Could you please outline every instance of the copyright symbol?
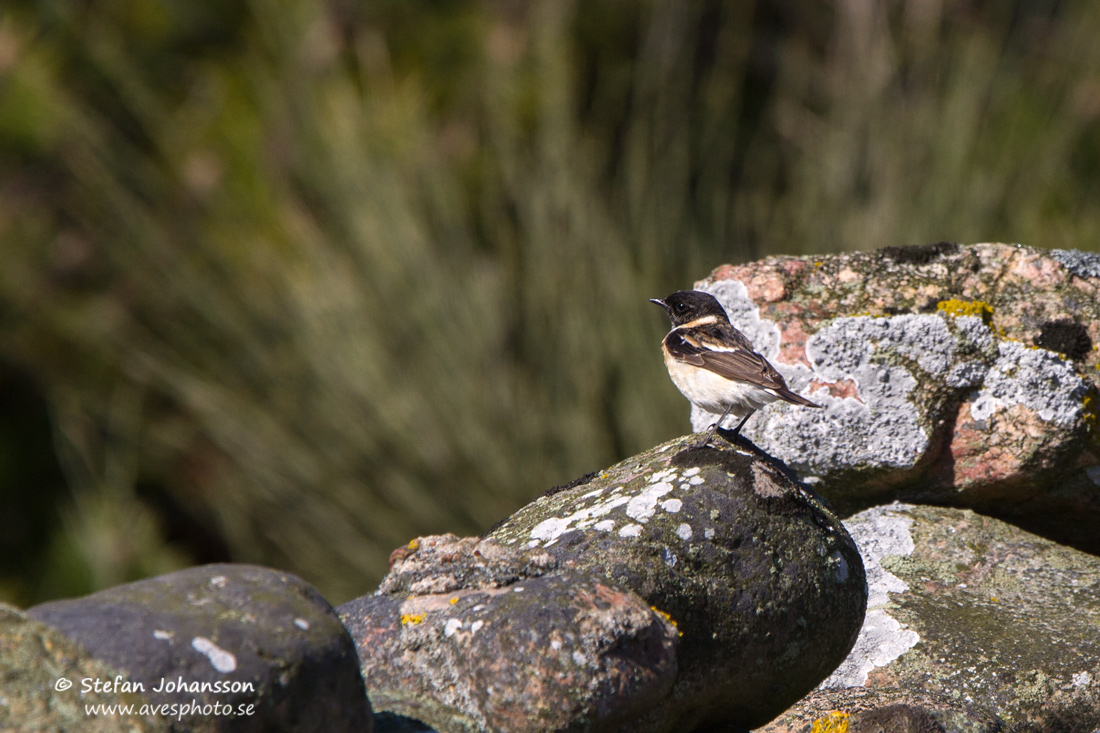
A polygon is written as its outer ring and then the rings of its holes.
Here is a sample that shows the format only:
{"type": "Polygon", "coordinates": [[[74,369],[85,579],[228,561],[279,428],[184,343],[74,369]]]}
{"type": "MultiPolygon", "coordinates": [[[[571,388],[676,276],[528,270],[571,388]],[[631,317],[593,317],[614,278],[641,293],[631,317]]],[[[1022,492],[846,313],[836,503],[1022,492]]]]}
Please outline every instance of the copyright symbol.
{"type": "Polygon", "coordinates": [[[59,678],[55,683],[54,687],[56,691],[64,691],[70,688],[73,683],[69,679],[65,678],[59,678]]]}

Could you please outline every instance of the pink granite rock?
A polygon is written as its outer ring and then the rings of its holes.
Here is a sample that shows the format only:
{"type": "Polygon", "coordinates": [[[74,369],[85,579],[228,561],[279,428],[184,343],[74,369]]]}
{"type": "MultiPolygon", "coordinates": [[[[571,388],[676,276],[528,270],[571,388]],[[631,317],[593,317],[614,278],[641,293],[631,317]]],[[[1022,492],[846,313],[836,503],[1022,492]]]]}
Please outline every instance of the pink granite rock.
{"type": "MultiPolygon", "coordinates": [[[[1100,255],[999,244],[943,244],[818,257],[774,257],[742,266],[721,266],[695,287],[715,294],[727,309],[733,321],[782,372],[794,389],[822,404],[825,410],[810,410],[781,403],[769,406],[746,425],[745,435],[796,470],[845,514],[892,498],[969,507],[1013,521],[1033,531],[1093,551],[1100,551],[1100,432],[1097,427],[1100,351],[1100,255]]],[[[698,431],[715,417],[695,409],[692,423],[698,431]]]]}

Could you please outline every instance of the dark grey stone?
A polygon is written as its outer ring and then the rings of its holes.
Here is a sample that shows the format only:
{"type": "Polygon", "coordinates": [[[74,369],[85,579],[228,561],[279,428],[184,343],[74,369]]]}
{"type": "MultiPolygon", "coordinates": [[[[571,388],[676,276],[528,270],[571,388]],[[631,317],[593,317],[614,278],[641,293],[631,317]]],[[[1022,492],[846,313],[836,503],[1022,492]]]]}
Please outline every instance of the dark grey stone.
{"type": "Polygon", "coordinates": [[[144,694],[157,703],[231,706],[235,715],[227,716],[200,712],[176,722],[177,729],[252,731],[371,731],[371,716],[353,643],[329,604],[310,585],[290,574],[254,566],[226,564],[198,567],[105,590],[82,598],[45,603],[29,610],[27,615],[54,628],[85,648],[92,656],[123,672],[129,682],[143,684],[144,694]],[[206,689],[171,690],[170,684],[193,686],[209,683],[206,689]]]}
{"type": "Polygon", "coordinates": [[[848,654],[862,621],[867,597],[864,571],[856,546],[840,522],[815,494],[792,478],[782,465],[755,449],[715,439],[712,447],[694,447],[695,437],[675,440],[620,463],[580,485],[544,497],[520,510],[491,533],[490,538],[512,546],[545,550],[565,568],[604,578],[643,597],[646,603],[669,615],[682,633],[678,646],[679,674],[669,696],[653,700],[651,709],[629,727],[633,730],[689,730],[711,726],[746,729],[765,723],[815,687],[848,654]]]}

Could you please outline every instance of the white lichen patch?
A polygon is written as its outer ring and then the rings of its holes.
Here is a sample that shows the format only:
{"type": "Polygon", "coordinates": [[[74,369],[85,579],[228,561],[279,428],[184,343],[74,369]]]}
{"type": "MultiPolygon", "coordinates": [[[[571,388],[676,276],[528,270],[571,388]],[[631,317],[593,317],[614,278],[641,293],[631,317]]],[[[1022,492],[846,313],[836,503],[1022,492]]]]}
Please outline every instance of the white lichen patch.
{"type": "Polygon", "coordinates": [[[195,637],[191,643],[192,648],[207,657],[216,671],[223,673],[229,673],[234,671],[238,665],[235,656],[231,653],[219,647],[212,641],[204,637],[195,637]]]}
{"type": "Polygon", "coordinates": [[[485,622],[482,620],[477,620],[472,623],[470,627],[470,631],[471,635],[476,633],[484,626],[485,622]]]}
{"type": "Polygon", "coordinates": [[[1003,402],[995,397],[987,391],[983,390],[974,395],[970,405],[970,416],[973,421],[979,422],[983,422],[987,420],[1004,406],[1003,402]]]}
{"type": "Polygon", "coordinates": [[[665,511],[671,513],[679,513],[682,507],[682,501],[678,499],[670,499],[660,503],[661,508],[665,511]]]}
{"type": "Polygon", "coordinates": [[[640,523],[646,523],[653,516],[659,498],[667,494],[673,490],[673,485],[663,481],[646,488],[639,494],[628,501],[625,512],[631,518],[640,523]]]}
{"type": "Polygon", "coordinates": [[[676,532],[677,536],[682,540],[687,541],[691,539],[693,535],[692,527],[686,523],[682,523],[677,527],[676,532]]]}
{"type": "Polygon", "coordinates": [[[444,636],[449,638],[462,628],[463,622],[458,619],[453,618],[448,620],[444,626],[444,636]]]}
{"type": "Polygon", "coordinates": [[[619,535],[622,537],[639,537],[643,528],[640,524],[630,524],[623,527],[619,530],[619,535]]]}
{"type": "Polygon", "coordinates": [[[825,410],[770,406],[747,426],[746,432],[767,451],[802,471],[818,473],[844,466],[874,466],[907,467],[914,465],[928,447],[928,437],[919,422],[920,413],[909,397],[918,382],[906,367],[890,365],[871,360],[879,349],[891,348],[929,368],[945,367],[954,353],[955,339],[937,316],[899,316],[888,318],[840,318],[808,339],[806,352],[820,381],[851,381],[858,387],[858,397],[833,397],[821,390],[812,396],[825,410]]]}
{"type": "Polygon", "coordinates": [[[614,520],[603,520],[592,525],[595,529],[606,532],[614,529],[615,524],[614,520]]]}
{"type": "Polygon", "coordinates": [[[857,544],[865,567],[869,592],[867,613],[856,643],[848,657],[829,678],[820,685],[823,690],[863,686],[872,670],[890,663],[919,642],[919,636],[911,630],[903,628],[900,623],[890,616],[885,607],[892,593],[903,593],[909,588],[906,583],[883,568],[880,561],[886,555],[909,556],[915,548],[910,532],[912,521],[905,513],[910,506],[896,503],[888,506],[873,508],[860,513],[845,522],[845,526],[857,544]]]}
{"type": "Polygon", "coordinates": [[[993,336],[980,318],[967,316],[949,319],[941,314],[910,314],[886,317],[853,317],[837,319],[807,339],[806,354],[813,368],[810,376],[822,382],[854,383],[855,396],[834,397],[820,390],[810,396],[827,409],[815,411],[777,404],[770,406],[746,426],[747,435],[767,450],[805,474],[826,472],[849,466],[906,468],[915,465],[928,448],[929,438],[920,421],[922,416],[911,394],[918,384],[917,377],[939,379],[957,387],[980,386],[988,367],[972,358],[956,363],[960,347],[979,351],[991,347],[993,336]]]}
{"type": "Polygon", "coordinates": [[[1072,365],[1055,352],[1039,348],[1029,348],[1018,342],[1001,342],[998,346],[999,357],[985,376],[983,386],[971,400],[971,415],[977,420],[985,419],[998,410],[1010,405],[1020,404],[1037,413],[1042,420],[1064,427],[1072,426],[1080,417],[1088,383],[1076,373],[1072,365]]]}
{"type": "Polygon", "coordinates": [[[1049,254],[1074,274],[1082,278],[1100,278],[1100,254],[1075,250],[1052,249],[1049,254]]]}
{"type": "Polygon", "coordinates": [[[631,496],[613,495],[590,506],[578,509],[566,517],[553,517],[542,521],[532,528],[527,546],[532,547],[541,542],[545,546],[556,541],[562,534],[573,529],[582,529],[595,523],[592,521],[605,516],[617,507],[627,504],[631,501],[631,496]]]}

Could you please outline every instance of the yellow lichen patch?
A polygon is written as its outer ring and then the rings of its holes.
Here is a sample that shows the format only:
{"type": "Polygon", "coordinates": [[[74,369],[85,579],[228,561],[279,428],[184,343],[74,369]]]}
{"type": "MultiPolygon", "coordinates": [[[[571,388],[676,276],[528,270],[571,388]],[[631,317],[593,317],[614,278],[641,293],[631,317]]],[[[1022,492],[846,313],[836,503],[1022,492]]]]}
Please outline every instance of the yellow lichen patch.
{"type": "Polygon", "coordinates": [[[1096,390],[1090,390],[1085,396],[1082,403],[1082,416],[1085,423],[1089,430],[1093,432],[1096,437],[1100,439],[1100,405],[1098,403],[1096,390]]]}
{"type": "MultiPolygon", "coordinates": [[[[651,610],[658,614],[667,620],[673,627],[678,629],[678,625],[676,621],[672,618],[670,614],[659,609],[655,606],[651,606],[651,610]]],[[[683,636],[683,631],[678,631],[679,636],[683,636]]]]}
{"type": "Polygon", "coordinates": [[[419,539],[413,539],[407,543],[407,549],[416,551],[419,547],[420,543],[419,539]]]}
{"type": "Polygon", "coordinates": [[[849,714],[838,711],[833,711],[824,716],[813,721],[811,733],[848,733],[849,727],[849,714]]]}
{"type": "Polygon", "coordinates": [[[418,624],[423,621],[427,614],[422,613],[420,614],[402,614],[400,618],[401,625],[418,624]]]}
{"type": "Polygon", "coordinates": [[[659,609],[655,606],[651,606],[651,610],[663,617],[668,621],[674,626],[677,626],[677,623],[671,618],[670,614],[659,609]]]}
{"type": "Polygon", "coordinates": [[[456,605],[459,600],[458,596],[450,599],[449,602],[452,605],[456,605]]]}
{"type": "Polygon", "coordinates": [[[938,302],[937,309],[945,312],[953,316],[975,316],[980,317],[987,326],[991,323],[994,308],[984,301],[964,301],[956,299],[951,299],[938,302]]]}

